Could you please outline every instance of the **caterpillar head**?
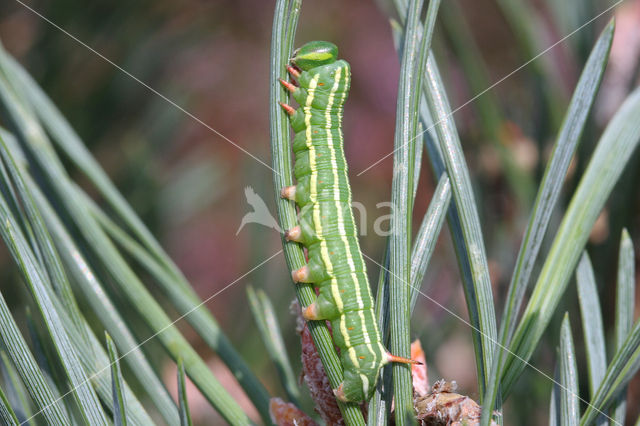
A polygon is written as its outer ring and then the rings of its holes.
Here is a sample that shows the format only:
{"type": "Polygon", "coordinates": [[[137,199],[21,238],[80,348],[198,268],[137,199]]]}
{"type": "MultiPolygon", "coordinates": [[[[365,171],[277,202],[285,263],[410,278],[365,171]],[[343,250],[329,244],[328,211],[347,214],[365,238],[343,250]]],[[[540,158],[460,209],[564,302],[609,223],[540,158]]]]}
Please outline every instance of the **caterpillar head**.
{"type": "Polygon", "coordinates": [[[307,43],[295,51],[291,61],[295,65],[303,71],[306,71],[319,66],[334,63],[337,59],[338,53],[338,49],[335,44],[325,41],[314,41],[307,43]]]}

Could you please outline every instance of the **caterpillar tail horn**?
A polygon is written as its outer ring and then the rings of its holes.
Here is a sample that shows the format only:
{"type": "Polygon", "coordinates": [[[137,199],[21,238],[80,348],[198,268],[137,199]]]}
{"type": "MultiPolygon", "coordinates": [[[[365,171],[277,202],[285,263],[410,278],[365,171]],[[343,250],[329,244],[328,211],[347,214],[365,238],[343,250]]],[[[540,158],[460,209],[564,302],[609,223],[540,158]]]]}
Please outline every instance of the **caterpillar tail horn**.
{"type": "Polygon", "coordinates": [[[387,353],[387,356],[388,362],[404,363],[408,364],[412,364],[423,365],[423,363],[419,361],[394,355],[390,353],[387,353]]]}

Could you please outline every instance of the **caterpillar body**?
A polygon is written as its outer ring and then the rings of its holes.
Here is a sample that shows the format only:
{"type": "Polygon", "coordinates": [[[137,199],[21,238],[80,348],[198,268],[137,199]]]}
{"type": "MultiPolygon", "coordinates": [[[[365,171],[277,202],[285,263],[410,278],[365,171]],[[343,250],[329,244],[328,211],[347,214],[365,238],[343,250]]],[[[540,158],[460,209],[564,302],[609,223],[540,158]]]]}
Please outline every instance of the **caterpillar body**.
{"type": "Polygon", "coordinates": [[[373,302],[351,208],[351,192],[343,148],[342,121],[343,106],[350,86],[350,66],[346,61],[337,59],[338,49],[333,43],[321,41],[307,43],[295,52],[287,71],[298,80],[298,85],[282,80],[282,85],[289,90],[299,105],[298,109],[286,104],[281,104],[289,116],[294,133],[293,148],[295,158],[294,175],[298,184],[282,189],[281,195],[296,202],[300,208],[299,225],[285,232],[285,239],[303,244],[308,250],[308,264],[292,273],[294,282],[314,283],[320,289],[316,301],[302,310],[305,320],[330,320],[333,330],[334,342],[339,348],[345,379],[333,393],[344,402],[359,402],[369,399],[375,389],[380,370],[387,362],[414,362],[388,353],[382,343],[373,309],[373,302]]]}

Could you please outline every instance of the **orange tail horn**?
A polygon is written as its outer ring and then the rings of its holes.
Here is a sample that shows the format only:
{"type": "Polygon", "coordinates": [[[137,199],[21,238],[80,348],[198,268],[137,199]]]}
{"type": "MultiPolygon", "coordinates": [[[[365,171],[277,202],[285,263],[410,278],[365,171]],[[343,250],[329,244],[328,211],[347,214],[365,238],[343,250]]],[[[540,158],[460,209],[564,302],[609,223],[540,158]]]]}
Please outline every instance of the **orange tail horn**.
{"type": "Polygon", "coordinates": [[[419,361],[394,355],[390,353],[387,353],[387,357],[389,362],[395,362],[400,363],[413,364],[422,365],[423,363],[419,361]]]}

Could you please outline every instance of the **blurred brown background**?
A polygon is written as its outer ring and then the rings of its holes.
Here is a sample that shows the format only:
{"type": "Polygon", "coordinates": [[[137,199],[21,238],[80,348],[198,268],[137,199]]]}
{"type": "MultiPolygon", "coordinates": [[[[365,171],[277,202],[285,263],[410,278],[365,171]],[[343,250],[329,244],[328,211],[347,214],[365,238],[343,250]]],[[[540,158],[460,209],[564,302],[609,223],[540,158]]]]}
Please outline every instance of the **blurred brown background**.
{"type": "MultiPolygon", "coordinates": [[[[0,36],[5,47],[24,65],[56,103],[139,214],[171,254],[204,300],[280,249],[278,233],[251,223],[235,235],[243,215],[251,210],[245,199],[244,188],[250,185],[274,212],[270,170],[16,2],[9,0],[0,5],[0,36]]],[[[34,9],[264,162],[270,164],[268,113],[270,31],[274,2],[261,0],[217,1],[149,1],[125,2],[61,0],[28,2],[34,9]]],[[[455,114],[473,178],[493,277],[496,308],[500,309],[537,185],[566,104],[595,38],[612,14],[607,13],[455,114]],[[524,178],[514,184],[507,177],[495,146],[504,146],[524,178]],[[499,113],[491,128],[486,126],[487,103],[499,113]]],[[[390,199],[392,157],[358,177],[357,173],[392,151],[399,66],[384,6],[371,1],[307,0],[303,4],[296,45],[315,39],[333,40],[352,67],[353,81],[345,115],[345,148],[350,167],[354,199],[367,207],[366,235],[361,246],[370,257],[381,258],[383,239],[373,233],[373,222],[390,211],[375,205],[390,199]]],[[[434,46],[454,110],[478,93],[461,58],[472,53],[483,59],[488,84],[500,80],[543,49],[529,52],[517,38],[506,12],[493,0],[454,0],[444,3],[434,46]]],[[[282,393],[257,334],[244,294],[247,283],[266,289],[278,309],[280,322],[296,368],[299,348],[288,306],[294,294],[281,256],[239,281],[207,304],[230,337],[273,393],[282,393]]],[[[592,119],[566,186],[567,193],[573,189],[602,129],[627,92],[636,85],[640,47],[640,2],[628,0],[617,8],[618,27],[610,65],[592,119]]],[[[462,393],[478,398],[471,341],[467,327],[428,300],[421,300],[414,316],[414,336],[422,340],[433,381],[440,377],[458,381],[462,393]]],[[[637,154],[592,235],[590,248],[601,290],[607,328],[613,326],[608,307],[613,306],[617,244],[622,226],[628,227],[638,249],[640,223],[637,154]]],[[[455,257],[445,228],[423,285],[430,296],[465,318],[466,313],[455,257]]],[[[539,23],[536,42],[545,49],[613,3],[602,1],[582,1],[584,8],[568,13],[552,1],[527,1],[539,23]]],[[[507,418],[515,424],[545,424],[551,383],[528,369],[510,400],[507,418]]],[[[558,321],[550,326],[547,343],[538,350],[532,362],[547,373],[553,369],[558,321]]],[[[416,207],[416,228],[435,188],[430,169],[423,167],[416,207]]],[[[578,314],[572,287],[559,310],[578,314]]],[[[206,418],[193,403],[194,417],[206,418]]],[[[212,355],[212,369],[223,370],[212,355]]],[[[370,276],[377,277],[376,266],[370,264],[370,276]]],[[[574,331],[578,349],[582,333],[574,331]]],[[[635,401],[640,401],[640,389],[635,386],[635,401]]]]}

